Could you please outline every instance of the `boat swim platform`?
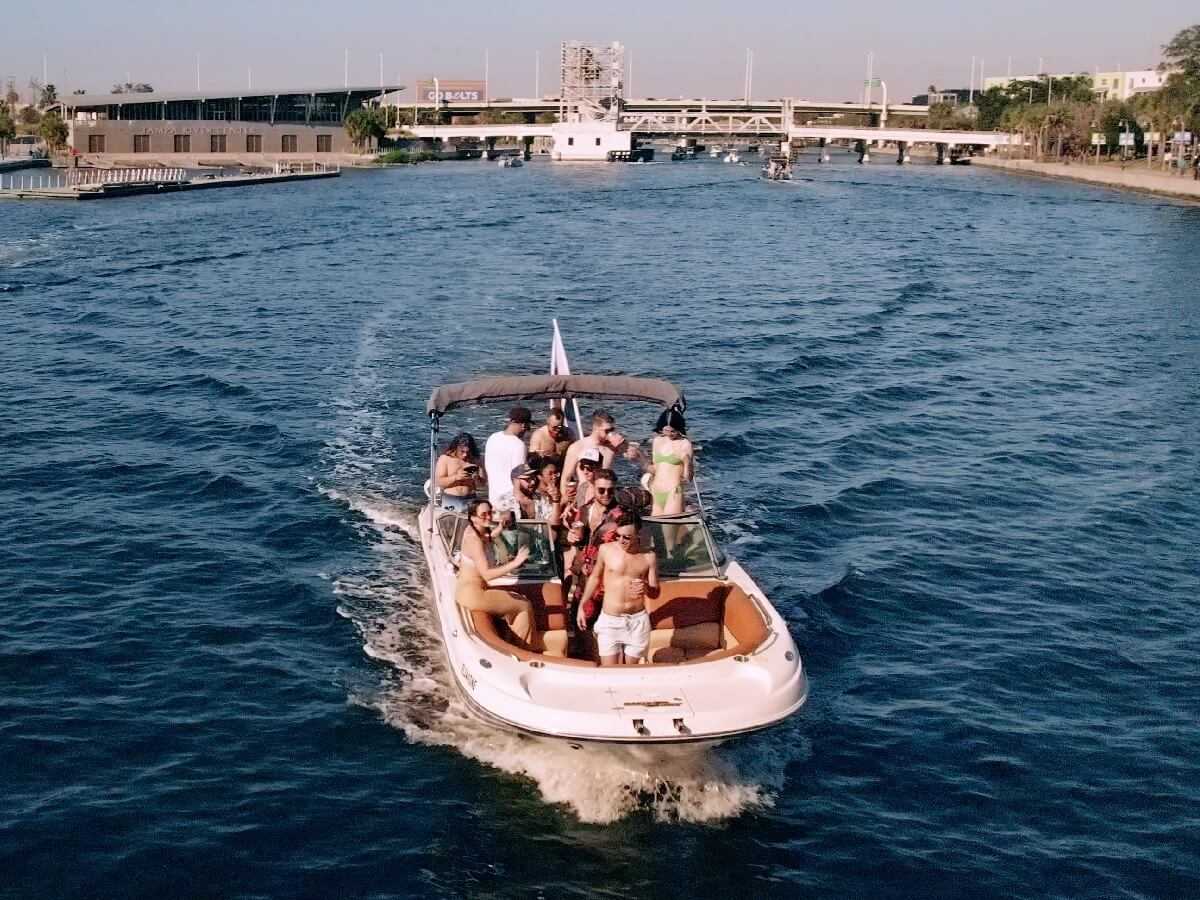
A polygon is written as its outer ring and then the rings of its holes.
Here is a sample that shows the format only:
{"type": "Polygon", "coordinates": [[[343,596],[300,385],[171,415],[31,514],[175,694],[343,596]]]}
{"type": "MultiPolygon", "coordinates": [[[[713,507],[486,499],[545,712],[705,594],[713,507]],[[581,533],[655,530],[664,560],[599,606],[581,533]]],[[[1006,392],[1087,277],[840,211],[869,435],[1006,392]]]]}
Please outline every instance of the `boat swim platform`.
{"type": "Polygon", "coordinates": [[[202,176],[171,180],[105,181],[81,184],[53,184],[29,178],[21,185],[0,188],[0,199],[85,201],[125,197],[177,193],[201,190],[306,181],[339,177],[341,168],[328,168],[315,171],[291,172],[275,172],[227,176],[202,176]]]}

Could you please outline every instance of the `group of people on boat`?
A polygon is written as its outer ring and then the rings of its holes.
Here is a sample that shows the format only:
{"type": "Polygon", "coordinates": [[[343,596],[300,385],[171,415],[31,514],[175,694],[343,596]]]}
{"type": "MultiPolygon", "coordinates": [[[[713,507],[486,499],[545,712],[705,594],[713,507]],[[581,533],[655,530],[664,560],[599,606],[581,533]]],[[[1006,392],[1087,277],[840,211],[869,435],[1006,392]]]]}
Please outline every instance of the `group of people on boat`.
{"type": "Polygon", "coordinates": [[[639,445],[629,442],[617,431],[614,416],[602,408],[592,413],[590,434],[574,439],[561,409],[552,408],[544,424],[524,439],[533,422],[529,410],[518,405],[509,411],[504,428],[487,438],[481,465],[477,443],[469,433],[457,434],[435,464],[436,501],[443,509],[466,513],[467,525],[461,544],[456,599],[461,605],[503,617],[517,640],[529,642],[534,626],[531,603],[518,593],[490,588],[488,582],[515,573],[529,559],[529,548],[518,543],[500,553],[499,545],[517,518],[544,521],[550,527],[561,562],[570,609],[569,621],[581,631],[594,630],[601,664],[637,662],[646,657],[650,628],[645,598],[658,590],[655,554],[640,547],[641,515],[648,510],[655,516],[671,516],[685,511],[685,485],[693,478],[693,449],[681,409],[670,407],[658,417],[648,459],[639,445]],[[644,470],[640,486],[620,488],[614,465],[619,457],[644,470]]]}

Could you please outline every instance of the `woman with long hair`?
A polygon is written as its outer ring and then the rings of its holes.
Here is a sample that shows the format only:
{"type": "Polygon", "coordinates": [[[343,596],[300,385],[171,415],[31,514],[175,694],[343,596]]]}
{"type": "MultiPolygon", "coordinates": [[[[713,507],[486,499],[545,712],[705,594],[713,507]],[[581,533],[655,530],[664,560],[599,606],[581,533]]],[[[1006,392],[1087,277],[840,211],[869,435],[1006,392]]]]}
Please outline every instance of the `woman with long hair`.
{"type": "Polygon", "coordinates": [[[442,508],[458,512],[464,511],[475,497],[479,487],[486,477],[480,464],[477,444],[471,434],[463,432],[455,436],[438,459],[435,468],[435,482],[440,494],[440,504],[442,508]]]}
{"type": "Polygon", "coordinates": [[[463,534],[460,552],[460,562],[456,584],[456,602],[467,609],[478,610],[503,617],[514,635],[527,645],[531,637],[534,622],[531,602],[517,593],[488,587],[488,582],[516,572],[527,560],[530,552],[528,546],[521,546],[511,561],[498,565],[494,563],[495,553],[490,551],[493,538],[491,504],[485,499],[475,499],[467,505],[468,526],[463,534]]]}
{"type": "Polygon", "coordinates": [[[652,441],[651,475],[649,489],[652,495],[652,515],[671,515],[681,513],[685,504],[684,485],[693,479],[693,446],[687,435],[687,426],[684,417],[677,407],[673,406],[660,415],[655,426],[656,437],[652,441]]]}

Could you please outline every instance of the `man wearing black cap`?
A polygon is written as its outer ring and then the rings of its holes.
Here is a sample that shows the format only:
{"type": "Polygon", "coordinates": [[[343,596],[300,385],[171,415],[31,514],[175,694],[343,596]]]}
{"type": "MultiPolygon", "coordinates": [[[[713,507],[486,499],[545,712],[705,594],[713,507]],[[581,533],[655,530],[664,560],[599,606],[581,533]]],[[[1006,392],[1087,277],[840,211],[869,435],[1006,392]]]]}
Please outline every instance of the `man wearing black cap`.
{"type": "Polygon", "coordinates": [[[532,419],[530,411],[523,406],[515,406],[509,412],[505,430],[491,434],[485,445],[484,460],[488,483],[489,501],[494,509],[515,509],[514,480],[524,467],[526,460],[526,448],[523,438],[532,419]]]}

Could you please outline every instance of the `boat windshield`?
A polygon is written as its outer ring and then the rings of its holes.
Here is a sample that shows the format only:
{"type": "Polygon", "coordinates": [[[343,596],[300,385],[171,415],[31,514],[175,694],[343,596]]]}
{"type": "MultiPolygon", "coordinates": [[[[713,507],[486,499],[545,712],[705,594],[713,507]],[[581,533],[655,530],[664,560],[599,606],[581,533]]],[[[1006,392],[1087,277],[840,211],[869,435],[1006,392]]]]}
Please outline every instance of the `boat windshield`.
{"type": "Polygon", "coordinates": [[[708,538],[706,526],[698,519],[692,518],[648,519],[643,520],[642,542],[653,546],[656,554],[660,578],[685,577],[719,577],[722,560],[713,556],[715,547],[708,538]]]}
{"type": "Polygon", "coordinates": [[[555,561],[554,545],[551,539],[549,526],[546,522],[538,520],[519,520],[508,528],[498,533],[492,543],[495,553],[497,565],[507,563],[522,547],[528,547],[530,552],[529,557],[519,570],[518,577],[522,579],[551,578],[556,577],[558,573],[555,561]]]}

